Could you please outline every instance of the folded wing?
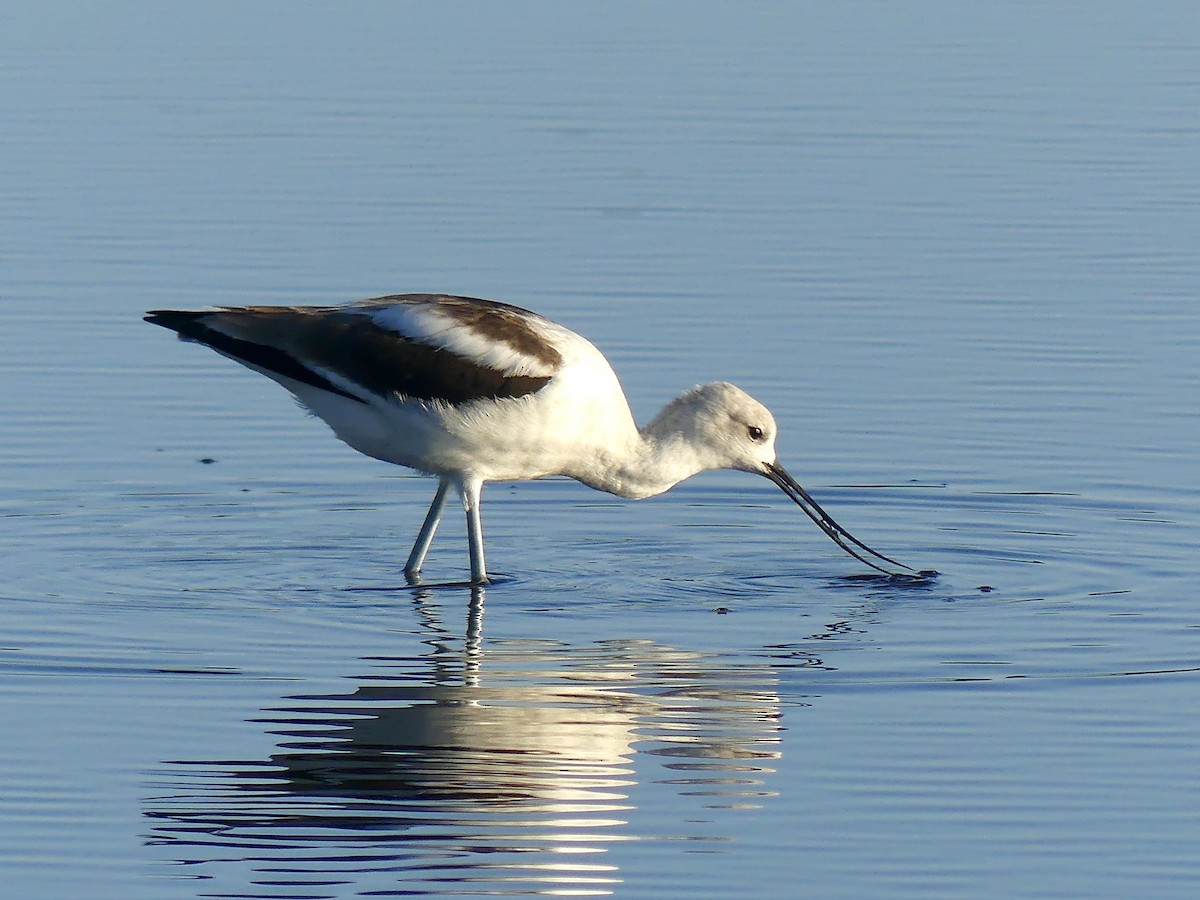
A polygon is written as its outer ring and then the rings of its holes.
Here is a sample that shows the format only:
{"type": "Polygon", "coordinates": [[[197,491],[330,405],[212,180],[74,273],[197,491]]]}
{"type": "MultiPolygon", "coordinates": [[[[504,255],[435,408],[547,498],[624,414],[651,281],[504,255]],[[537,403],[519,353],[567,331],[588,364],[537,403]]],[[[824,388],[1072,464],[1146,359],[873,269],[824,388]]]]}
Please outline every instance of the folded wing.
{"type": "Polygon", "coordinates": [[[556,327],[527,310],[490,301],[440,295],[398,295],[341,307],[245,307],[198,311],[157,310],[146,314],[146,321],[174,330],[182,339],[201,343],[297,391],[303,385],[365,403],[411,399],[459,404],[475,400],[520,397],[541,390],[563,363],[546,330],[556,327]]]}

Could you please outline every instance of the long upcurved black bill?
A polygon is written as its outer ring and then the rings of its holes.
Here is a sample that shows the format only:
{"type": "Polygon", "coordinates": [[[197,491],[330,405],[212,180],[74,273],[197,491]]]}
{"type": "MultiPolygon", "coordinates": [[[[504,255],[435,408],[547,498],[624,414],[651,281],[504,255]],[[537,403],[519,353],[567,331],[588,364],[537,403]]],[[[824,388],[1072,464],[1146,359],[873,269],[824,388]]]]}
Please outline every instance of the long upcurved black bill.
{"type": "Polygon", "coordinates": [[[801,485],[778,463],[766,464],[763,474],[784,491],[814,522],[822,531],[850,555],[872,568],[889,575],[898,574],[883,567],[856,551],[855,547],[878,559],[912,572],[911,568],[870,548],[853,536],[832,519],[801,485]]]}

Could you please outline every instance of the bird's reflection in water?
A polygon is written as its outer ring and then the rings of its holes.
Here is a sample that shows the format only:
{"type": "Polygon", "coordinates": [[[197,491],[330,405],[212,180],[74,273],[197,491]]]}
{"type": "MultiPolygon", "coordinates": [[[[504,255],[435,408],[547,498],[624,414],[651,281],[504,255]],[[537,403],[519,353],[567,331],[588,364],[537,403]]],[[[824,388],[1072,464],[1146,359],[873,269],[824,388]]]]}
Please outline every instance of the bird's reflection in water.
{"type": "Polygon", "coordinates": [[[640,838],[653,829],[656,838],[721,839],[720,819],[769,798],[773,760],[778,758],[778,700],[769,666],[746,667],[636,639],[576,647],[534,640],[480,644],[481,590],[475,591],[465,643],[447,637],[427,596],[418,595],[418,611],[430,633],[429,652],[415,659],[370,659],[376,671],[346,694],[291,697],[262,719],[280,740],[269,760],[171,762],[147,807],[151,841],[194,876],[209,881],[204,894],[245,897],[336,897],[345,893],[396,894],[608,894],[622,881],[612,844],[640,838]],[[665,789],[681,807],[673,828],[688,822],[691,833],[667,836],[638,809],[640,794],[653,794],[661,804],[665,789]]]}

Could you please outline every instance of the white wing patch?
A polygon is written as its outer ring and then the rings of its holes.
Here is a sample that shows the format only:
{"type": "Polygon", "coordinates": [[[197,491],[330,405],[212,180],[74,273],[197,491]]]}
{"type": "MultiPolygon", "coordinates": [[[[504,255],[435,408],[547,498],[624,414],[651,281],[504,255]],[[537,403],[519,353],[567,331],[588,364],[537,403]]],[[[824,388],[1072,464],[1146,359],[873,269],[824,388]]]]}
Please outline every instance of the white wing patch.
{"type": "MultiPolygon", "coordinates": [[[[437,308],[436,303],[399,303],[363,311],[375,324],[423,344],[443,349],[459,357],[508,376],[550,377],[554,375],[557,367],[519,350],[504,338],[503,328],[493,333],[461,321],[437,308]]],[[[519,324],[535,338],[553,347],[557,335],[544,326],[553,324],[536,318],[520,317],[519,324]]],[[[510,316],[508,327],[515,327],[510,316]]]]}

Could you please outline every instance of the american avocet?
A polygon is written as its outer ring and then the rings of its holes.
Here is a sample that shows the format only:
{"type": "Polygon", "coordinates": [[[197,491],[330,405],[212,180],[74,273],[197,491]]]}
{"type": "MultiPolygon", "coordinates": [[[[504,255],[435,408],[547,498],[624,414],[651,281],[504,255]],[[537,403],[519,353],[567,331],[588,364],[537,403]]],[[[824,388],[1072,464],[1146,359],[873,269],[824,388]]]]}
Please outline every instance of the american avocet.
{"type": "Polygon", "coordinates": [[[698,386],[674,399],[646,427],[638,429],[617,378],[604,356],[585,338],[529,310],[492,301],[445,295],[407,294],[332,307],[223,307],[206,311],[150,311],[145,320],[175,331],[184,340],[199,342],[281,384],[347,444],[366,455],[437,476],[440,481],[404,570],[414,580],[423,565],[451,487],[460,495],[466,512],[472,583],[487,584],[480,514],[481,486],[486,482],[566,475],[596,489],[635,500],[659,494],[694,474],[713,469],[735,469],[765,476],[782,489],[840,548],[875,570],[896,575],[868,557],[906,569],[910,568],[869,548],[836,523],[778,462],[775,450],[776,424],[769,410],[728,382],[698,386]]]}

